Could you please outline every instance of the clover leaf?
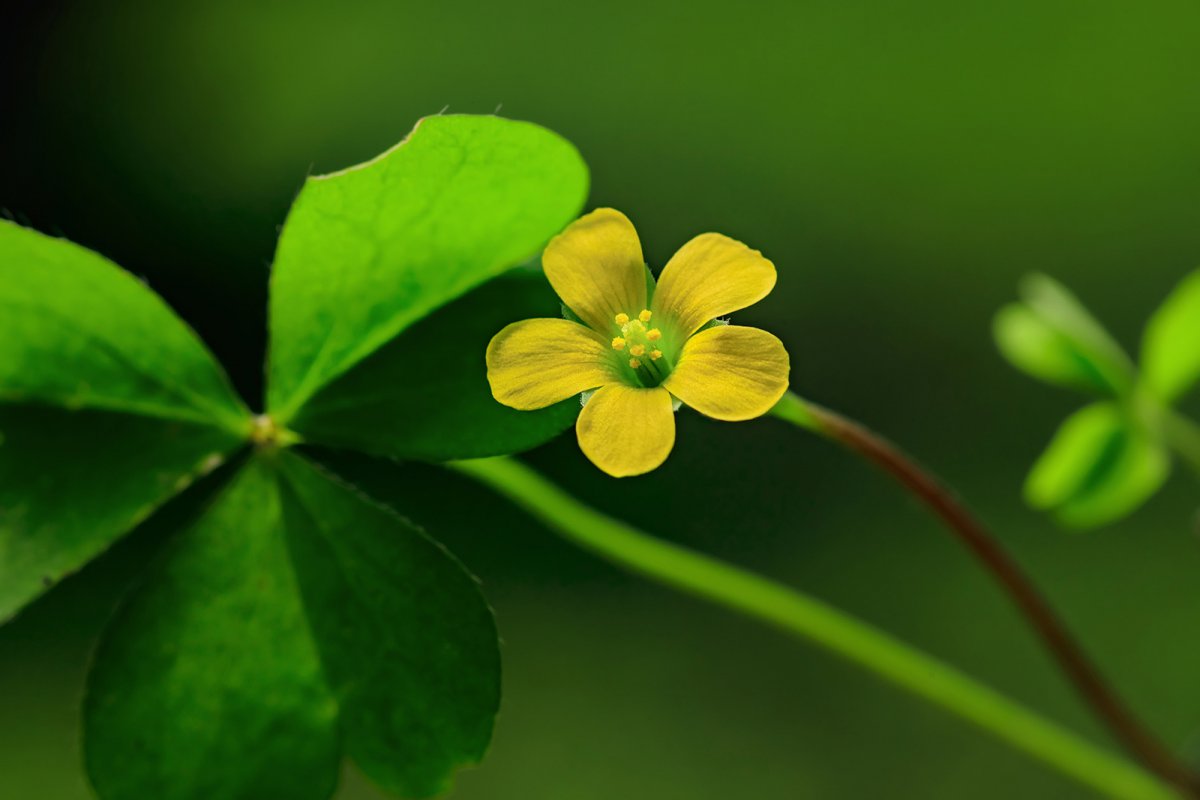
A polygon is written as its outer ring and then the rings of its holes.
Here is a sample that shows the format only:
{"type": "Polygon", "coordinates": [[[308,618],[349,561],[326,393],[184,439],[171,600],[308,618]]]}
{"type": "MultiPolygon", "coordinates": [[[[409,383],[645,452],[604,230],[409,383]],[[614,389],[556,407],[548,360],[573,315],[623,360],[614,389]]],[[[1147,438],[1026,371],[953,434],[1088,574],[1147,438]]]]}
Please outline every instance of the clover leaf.
{"type": "Polygon", "coordinates": [[[1196,458],[1194,426],[1170,406],[1200,377],[1200,271],[1187,278],[1153,317],[1144,335],[1141,372],[1118,344],[1067,289],[1046,276],[1034,275],[1022,284],[1022,302],[1004,307],[996,316],[994,330],[997,346],[1012,364],[1036,378],[1105,398],[1069,416],[1032,469],[1025,483],[1025,497],[1031,506],[1052,512],[1061,523],[1075,527],[1093,527],[1118,520],[1137,509],[1162,486],[1171,472],[1172,451],[1185,458],[1196,458]]]}
{"type": "Polygon", "coordinates": [[[528,259],[577,214],[587,191],[587,169],[570,143],[537,126],[493,117],[443,116],[424,119],[403,143],[365,165],[307,181],[282,232],[272,279],[267,411],[253,415],[201,341],[143,283],[93,252],[13,224],[0,222],[0,619],[9,617],[65,575],[88,562],[200,476],[218,469],[216,496],[166,548],[108,625],[88,679],[83,742],[88,775],[101,799],[324,798],[332,794],[344,756],[387,791],[420,798],[442,792],[457,767],[480,760],[486,748],[500,697],[496,628],[476,582],[453,557],[415,526],[325,470],[300,446],[309,443],[433,461],[514,452],[546,441],[573,423],[579,404],[567,402],[530,415],[497,407],[489,394],[482,354],[499,321],[512,313],[552,313],[558,305],[540,273],[516,271],[497,288],[484,285],[528,259]]]}

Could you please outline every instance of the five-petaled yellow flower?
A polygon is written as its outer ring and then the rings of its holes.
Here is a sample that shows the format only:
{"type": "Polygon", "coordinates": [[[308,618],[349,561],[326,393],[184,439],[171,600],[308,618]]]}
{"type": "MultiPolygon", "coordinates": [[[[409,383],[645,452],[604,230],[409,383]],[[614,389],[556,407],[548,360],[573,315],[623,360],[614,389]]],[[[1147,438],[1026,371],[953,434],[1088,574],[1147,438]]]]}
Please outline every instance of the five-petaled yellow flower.
{"type": "Polygon", "coordinates": [[[675,398],[709,417],[729,421],[745,420],[765,414],[781,397],[788,387],[789,356],[777,337],[758,329],[709,322],[759,301],[769,293],[777,280],[774,265],[757,251],[720,234],[705,233],[686,243],[668,262],[655,286],[648,276],[637,231],[625,216],[614,209],[598,209],[573,223],[549,243],[542,257],[546,277],[566,306],[583,324],[566,319],[530,319],[508,325],[493,338],[487,350],[488,378],[496,400],[519,410],[536,410],[592,389],[575,425],[581,450],[598,468],[616,477],[643,474],[661,465],[673,448],[675,398]]]}

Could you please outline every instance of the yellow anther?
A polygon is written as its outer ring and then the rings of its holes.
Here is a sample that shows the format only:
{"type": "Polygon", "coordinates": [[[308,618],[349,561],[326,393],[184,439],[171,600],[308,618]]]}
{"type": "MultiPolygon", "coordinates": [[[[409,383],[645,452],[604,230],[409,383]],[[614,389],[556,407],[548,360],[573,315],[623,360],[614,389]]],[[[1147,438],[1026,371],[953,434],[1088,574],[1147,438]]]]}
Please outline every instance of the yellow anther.
{"type": "Polygon", "coordinates": [[[624,313],[618,313],[615,317],[615,321],[618,326],[624,326],[630,321],[630,317],[624,313]]]}
{"type": "Polygon", "coordinates": [[[652,311],[643,309],[640,313],[639,316],[640,321],[644,323],[648,323],[652,316],[652,311]]]}
{"type": "Polygon", "coordinates": [[[626,340],[622,337],[616,337],[611,340],[611,345],[614,350],[623,350],[626,345],[626,340]]]}
{"type": "Polygon", "coordinates": [[[641,361],[636,358],[631,358],[629,361],[630,368],[637,369],[641,366],[641,361]]]}
{"type": "Polygon", "coordinates": [[[658,349],[653,349],[650,354],[650,358],[653,360],[659,360],[662,356],[662,351],[658,349]]]}
{"type": "Polygon", "coordinates": [[[647,331],[647,338],[652,341],[656,341],[661,338],[662,334],[660,329],[655,328],[647,331]]]}
{"type": "Polygon", "coordinates": [[[645,353],[645,346],[641,344],[637,344],[632,346],[629,351],[631,355],[639,357],[645,353]]]}
{"type": "Polygon", "coordinates": [[[634,320],[625,327],[626,332],[642,332],[645,330],[645,326],[639,320],[634,320]]]}

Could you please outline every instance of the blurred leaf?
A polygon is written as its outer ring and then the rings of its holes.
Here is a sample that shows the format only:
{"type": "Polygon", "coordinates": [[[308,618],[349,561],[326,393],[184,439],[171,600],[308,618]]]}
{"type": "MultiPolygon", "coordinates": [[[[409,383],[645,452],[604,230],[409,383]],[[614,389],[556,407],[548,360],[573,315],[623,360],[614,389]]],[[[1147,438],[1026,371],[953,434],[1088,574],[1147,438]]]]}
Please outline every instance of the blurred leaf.
{"type": "Polygon", "coordinates": [[[1124,395],[1133,383],[1133,367],[1128,357],[1089,312],[1059,283],[1043,275],[1031,275],[1022,282],[1021,293],[1024,304],[1005,307],[996,317],[994,331],[997,343],[1003,354],[1017,367],[1038,378],[1062,385],[1109,394],[1124,395]]]}
{"type": "Polygon", "coordinates": [[[270,318],[269,408],[284,424],[317,391],[429,313],[531,255],[577,214],[587,194],[587,168],[572,144],[537,125],[487,116],[439,116],[422,119],[404,142],[378,158],[357,167],[308,180],[294,204],[281,234],[272,279],[270,318]]]}
{"type": "Polygon", "coordinates": [[[219,424],[236,431],[246,431],[248,414],[220,367],[194,333],[145,285],[101,256],[78,245],[0,220],[0,402],[38,401],[73,408],[87,407],[124,411],[151,416],[219,424]]]}
{"type": "Polygon", "coordinates": [[[524,318],[557,316],[561,307],[540,270],[519,270],[495,279],[425,318],[325,387],[301,411],[290,427],[312,442],[356,449],[390,457],[440,461],[506,454],[529,449],[554,437],[570,426],[581,409],[576,397],[536,412],[516,411],[494,400],[486,376],[485,352],[490,339],[507,324],[524,318]]]}
{"type": "Polygon", "coordinates": [[[1093,392],[1110,393],[1111,387],[1091,361],[1078,350],[1068,338],[1046,323],[1026,306],[1011,304],[1001,309],[994,319],[994,337],[1001,352],[1013,365],[1036,378],[1059,385],[1093,392]]]}
{"type": "Polygon", "coordinates": [[[1162,447],[1143,433],[1116,404],[1104,402],[1087,406],[1069,417],[1056,433],[1049,446],[1033,467],[1025,486],[1026,500],[1035,507],[1052,511],[1063,524],[1079,527],[1091,527],[1114,521],[1134,510],[1159,489],[1169,473],[1170,461],[1162,447]]]}
{"type": "Polygon", "coordinates": [[[278,452],[273,465],[255,459],[244,468],[202,518],[176,540],[141,587],[126,600],[100,647],[90,676],[85,711],[85,746],[88,771],[102,800],[321,799],[332,795],[343,752],[386,789],[412,796],[432,795],[445,787],[454,768],[480,759],[488,743],[499,697],[499,661],[494,623],[476,582],[445,551],[406,522],[318,471],[299,456],[278,452]]]}
{"type": "Polygon", "coordinates": [[[83,720],[86,766],[94,788],[102,800],[251,800],[255,798],[322,800],[332,793],[339,771],[337,703],[326,684],[302,605],[281,524],[280,500],[274,478],[264,464],[250,463],[195,524],[178,537],[141,586],[124,603],[99,646],[88,681],[83,720]]]}
{"type": "Polygon", "coordinates": [[[216,428],[173,420],[99,411],[72,411],[41,406],[0,406],[0,623],[66,575],[88,562],[199,476],[219,466],[224,454],[241,444],[237,438],[216,428]]]}
{"type": "Polygon", "coordinates": [[[325,673],[340,706],[340,724],[345,751],[366,775],[390,792],[423,798],[445,791],[455,769],[481,760],[488,746],[500,696],[500,664],[495,624],[476,580],[439,545],[393,513],[333,481],[296,454],[284,454],[280,465],[286,484],[283,507],[289,548],[305,601],[309,625],[321,653],[325,673]]]}
{"type": "Polygon", "coordinates": [[[1200,270],[1196,270],[1182,281],[1148,322],[1144,336],[1142,351],[1142,369],[1145,382],[1158,398],[1166,402],[1173,402],[1187,392],[1200,377],[1200,270]]]}

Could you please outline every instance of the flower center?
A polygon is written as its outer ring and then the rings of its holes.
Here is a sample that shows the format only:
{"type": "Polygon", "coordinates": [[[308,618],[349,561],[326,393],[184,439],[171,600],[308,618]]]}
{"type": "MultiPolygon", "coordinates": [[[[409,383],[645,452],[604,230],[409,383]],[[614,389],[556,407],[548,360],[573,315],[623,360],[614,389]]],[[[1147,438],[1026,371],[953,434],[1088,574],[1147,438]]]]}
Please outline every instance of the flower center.
{"type": "Polygon", "coordinates": [[[611,348],[621,356],[627,356],[627,363],[639,382],[645,386],[657,386],[671,371],[670,359],[665,357],[662,347],[662,332],[659,328],[650,326],[653,314],[650,310],[644,309],[634,319],[625,313],[619,313],[613,318],[621,333],[611,340],[611,348]]]}

